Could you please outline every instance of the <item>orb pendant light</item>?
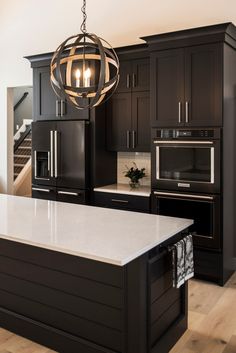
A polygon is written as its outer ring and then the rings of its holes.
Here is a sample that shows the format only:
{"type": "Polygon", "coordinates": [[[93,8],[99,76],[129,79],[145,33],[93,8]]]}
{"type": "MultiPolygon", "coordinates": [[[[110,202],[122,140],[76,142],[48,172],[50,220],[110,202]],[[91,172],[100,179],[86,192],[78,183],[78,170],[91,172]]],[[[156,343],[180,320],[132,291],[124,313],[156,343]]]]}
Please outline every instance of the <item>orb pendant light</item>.
{"type": "Polygon", "coordinates": [[[83,16],[83,21],[81,27],[81,33],[68,38],[58,47],[53,55],[51,62],[51,83],[55,92],[60,99],[64,100],[80,109],[92,108],[100,104],[108,99],[112,95],[116,88],[119,80],[119,60],[114,50],[108,42],[92,33],[88,33],[86,29],[86,0],[83,0],[83,5],[81,9],[83,16]]]}

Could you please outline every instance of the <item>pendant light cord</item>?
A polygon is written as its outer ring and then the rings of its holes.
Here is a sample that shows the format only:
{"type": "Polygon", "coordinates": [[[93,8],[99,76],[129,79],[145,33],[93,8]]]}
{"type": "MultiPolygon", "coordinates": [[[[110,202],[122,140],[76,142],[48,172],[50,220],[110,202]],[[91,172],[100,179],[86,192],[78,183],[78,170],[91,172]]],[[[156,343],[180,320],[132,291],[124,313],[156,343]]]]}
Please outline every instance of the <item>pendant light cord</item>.
{"type": "Polygon", "coordinates": [[[83,34],[87,33],[86,24],[87,15],[86,14],[86,0],[83,0],[83,5],[81,9],[83,16],[83,21],[80,28],[81,30],[81,32],[85,33],[83,34]]]}

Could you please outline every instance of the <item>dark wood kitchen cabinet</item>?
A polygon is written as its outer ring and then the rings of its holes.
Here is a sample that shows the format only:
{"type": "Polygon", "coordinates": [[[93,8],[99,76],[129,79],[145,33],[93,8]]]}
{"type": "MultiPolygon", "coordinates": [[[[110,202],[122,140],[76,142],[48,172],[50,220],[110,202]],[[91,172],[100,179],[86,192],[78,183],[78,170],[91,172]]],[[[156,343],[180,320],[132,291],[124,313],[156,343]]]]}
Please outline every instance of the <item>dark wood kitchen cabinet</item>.
{"type": "Polygon", "coordinates": [[[149,59],[147,56],[146,58],[122,60],[120,60],[120,76],[119,83],[117,87],[116,92],[122,92],[149,91],[150,89],[149,85],[150,83],[149,63],[149,59]]]}
{"type": "Polygon", "coordinates": [[[222,122],[222,45],[214,43],[167,50],[157,51],[151,53],[151,69],[152,73],[151,78],[151,123],[153,127],[184,126],[188,127],[207,126],[221,126],[222,122]]]}
{"type": "Polygon", "coordinates": [[[49,64],[46,66],[44,66],[33,68],[34,103],[33,110],[33,117],[35,121],[38,120],[76,119],[89,119],[89,110],[79,110],[64,100],[61,100],[54,92],[50,82],[50,66],[49,64]]]}
{"type": "Polygon", "coordinates": [[[132,211],[146,213],[150,213],[150,197],[133,195],[129,195],[120,193],[102,192],[98,191],[94,191],[93,196],[93,204],[96,206],[107,208],[119,209],[128,211],[132,211]]]}
{"type": "Polygon", "coordinates": [[[108,149],[112,151],[139,151],[141,152],[150,151],[150,117],[149,109],[150,103],[149,96],[149,92],[145,91],[144,92],[126,93],[115,93],[107,104],[107,135],[108,149]]]}
{"type": "Polygon", "coordinates": [[[116,92],[107,103],[107,139],[108,149],[112,151],[139,151],[141,152],[150,151],[150,100],[149,79],[150,75],[149,70],[149,58],[147,57],[141,59],[120,61],[120,80],[116,92]]]}

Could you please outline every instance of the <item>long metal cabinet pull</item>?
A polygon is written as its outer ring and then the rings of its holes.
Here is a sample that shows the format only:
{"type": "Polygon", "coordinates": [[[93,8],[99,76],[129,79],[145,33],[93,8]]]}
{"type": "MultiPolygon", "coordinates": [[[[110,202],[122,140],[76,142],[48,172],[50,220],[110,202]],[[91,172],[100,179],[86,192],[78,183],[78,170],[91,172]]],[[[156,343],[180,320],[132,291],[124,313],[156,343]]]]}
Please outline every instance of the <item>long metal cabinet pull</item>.
{"type": "Polygon", "coordinates": [[[179,102],[178,105],[178,122],[181,123],[181,102],[179,102]]]}
{"type": "Polygon", "coordinates": [[[32,190],[37,191],[45,192],[49,193],[50,191],[50,189],[45,189],[32,187],[32,190]]]}
{"type": "Polygon", "coordinates": [[[189,104],[186,100],[186,123],[189,123],[189,104]]]}
{"type": "Polygon", "coordinates": [[[197,195],[189,194],[184,194],[164,192],[155,192],[154,190],[154,194],[158,196],[171,196],[183,198],[199,199],[208,200],[212,200],[215,198],[212,196],[197,195]]]}
{"type": "Polygon", "coordinates": [[[133,150],[136,146],[134,145],[136,145],[135,141],[136,143],[135,138],[135,132],[136,131],[132,130],[132,146],[133,150]]]}
{"type": "Polygon", "coordinates": [[[56,117],[59,117],[59,102],[60,101],[56,100],[56,117]]]}
{"type": "Polygon", "coordinates": [[[131,75],[127,74],[126,82],[127,88],[130,88],[130,76],[131,75]]]}
{"type": "Polygon", "coordinates": [[[54,150],[55,166],[55,171],[54,175],[56,179],[58,176],[58,132],[56,131],[54,131],[54,150]]]}
{"type": "Polygon", "coordinates": [[[58,194],[71,195],[75,196],[79,196],[82,194],[74,192],[61,191],[57,191],[58,194]]]}
{"type": "Polygon", "coordinates": [[[129,203],[129,201],[120,199],[111,199],[112,202],[125,203],[129,203]]]}
{"type": "Polygon", "coordinates": [[[53,162],[54,156],[54,143],[53,132],[51,129],[50,134],[50,176],[52,179],[54,175],[53,171],[54,167],[54,160],[53,162]]]}
{"type": "Polygon", "coordinates": [[[128,130],[127,129],[126,136],[127,147],[129,150],[130,146],[130,131],[128,130]]]}
{"type": "Polygon", "coordinates": [[[136,76],[133,72],[132,77],[132,86],[133,88],[136,87],[136,76]]]}
{"type": "Polygon", "coordinates": [[[61,109],[60,114],[61,112],[60,116],[64,116],[65,114],[65,103],[62,99],[60,102],[60,107],[61,109]]]}

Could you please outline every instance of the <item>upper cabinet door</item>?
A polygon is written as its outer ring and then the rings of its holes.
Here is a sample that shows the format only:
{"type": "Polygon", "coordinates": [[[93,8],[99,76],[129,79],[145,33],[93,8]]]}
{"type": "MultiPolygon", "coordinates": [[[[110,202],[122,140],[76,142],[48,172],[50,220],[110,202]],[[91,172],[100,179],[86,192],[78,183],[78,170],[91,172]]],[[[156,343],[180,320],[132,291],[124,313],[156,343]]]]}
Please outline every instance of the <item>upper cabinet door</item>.
{"type": "Polygon", "coordinates": [[[50,69],[49,66],[34,68],[34,101],[33,108],[34,120],[50,120],[54,119],[59,113],[59,102],[51,86],[50,81],[50,69]]]}
{"type": "Polygon", "coordinates": [[[128,151],[131,147],[131,141],[132,137],[131,128],[131,93],[116,93],[111,97],[107,103],[107,112],[106,116],[107,120],[107,142],[108,150],[115,151],[128,151]]]}
{"type": "MultiPolygon", "coordinates": [[[[70,119],[81,120],[85,120],[89,119],[89,109],[82,110],[78,109],[74,106],[56,96],[51,85],[50,78],[50,66],[43,66],[45,67],[34,68],[34,109],[33,107],[34,114],[34,120],[57,120],[61,119],[63,120],[70,119]]],[[[65,75],[65,68],[61,74],[65,75]]]]}
{"type": "Polygon", "coordinates": [[[151,53],[151,64],[150,68],[151,74],[151,82],[150,86],[151,90],[151,126],[156,127],[161,126],[165,127],[174,126],[180,126],[184,124],[184,71],[184,54],[182,49],[172,49],[159,52],[151,53]]]}
{"type": "Polygon", "coordinates": [[[150,95],[149,91],[142,91],[140,92],[136,92],[132,94],[132,119],[131,148],[138,152],[150,152],[151,135],[150,122],[150,95]]]}
{"type": "Polygon", "coordinates": [[[222,122],[222,72],[221,74],[222,63],[221,44],[207,44],[204,45],[189,47],[185,49],[185,100],[184,104],[185,114],[184,119],[187,126],[220,126],[222,122]]]}
{"type": "Polygon", "coordinates": [[[120,60],[119,77],[119,81],[118,85],[116,89],[116,93],[121,92],[130,92],[132,87],[132,64],[130,60],[122,60],[121,62],[120,60]]]}
{"type": "Polygon", "coordinates": [[[133,60],[132,69],[132,75],[131,79],[132,85],[132,91],[149,91],[150,89],[150,59],[148,58],[145,58],[141,59],[133,60]]]}

